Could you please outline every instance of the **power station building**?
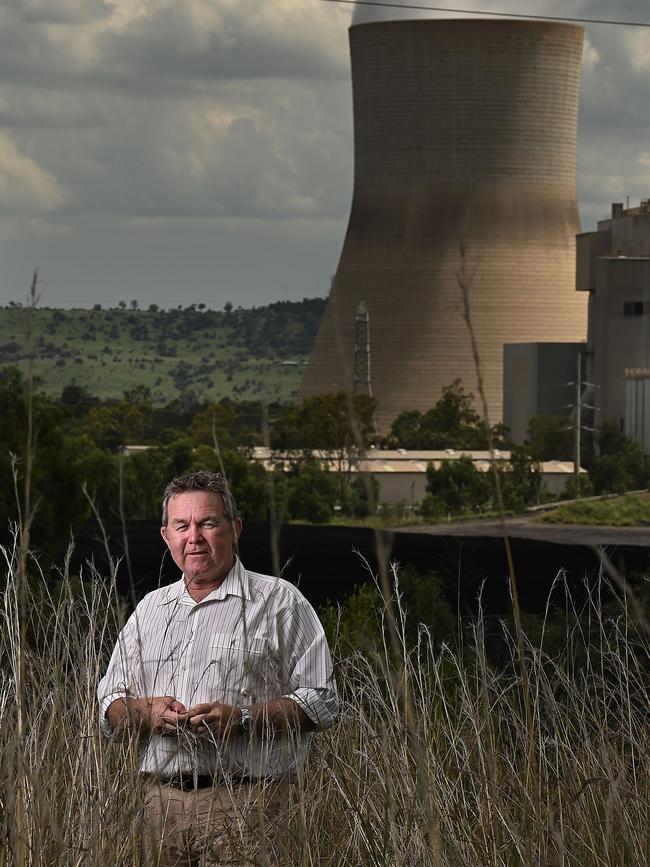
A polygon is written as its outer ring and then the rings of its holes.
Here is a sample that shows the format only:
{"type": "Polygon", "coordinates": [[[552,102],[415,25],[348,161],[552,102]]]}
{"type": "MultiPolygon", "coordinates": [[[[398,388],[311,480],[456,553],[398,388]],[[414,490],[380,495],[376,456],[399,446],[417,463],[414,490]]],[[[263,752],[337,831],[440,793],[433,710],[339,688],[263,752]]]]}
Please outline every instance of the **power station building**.
{"type": "MultiPolygon", "coordinates": [[[[568,426],[574,423],[576,399],[577,358],[587,354],[587,343],[585,342],[509,344],[504,345],[503,398],[503,421],[508,430],[511,441],[519,445],[527,440],[530,420],[537,415],[566,416],[568,426]]],[[[582,390],[585,405],[592,405],[593,394],[586,395],[582,390]]],[[[587,381],[585,363],[582,367],[581,380],[587,381]]]]}
{"type": "Polygon", "coordinates": [[[378,400],[377,421],[383,431],[405,409],[429,410],[441,396],[442,388],[459,377],[468,391],[478,391],[468,318],[475,338],[492,424],[502,418],[503,347],[505,343],[582,341],[586,336],[586,295],[575,291],[575,236],[580,230],[575,188],[577,118],[583,29],[569,24],[476,20],[392,21],[356,25],[350,28],[354,121],[355,168],[353,197],[347,233],[323,321],[304,378],[301,395],[355,389],[355,317],[362,301],[367,311],[372,395],[378,400]]]}
{"type": "Polygon", "coordinates": [[[610,218],[598,222],[597,231],[581,234],[577,240],[577,289],[589,294],[588,378],[596,385],[594,396],[596,426],[604,421],[615,421],[628,437],[640,440],[646,453],[650,453],[650,200],[642,200],[639,206],[625,208],[622,203],[613,203],[610,218]]]}

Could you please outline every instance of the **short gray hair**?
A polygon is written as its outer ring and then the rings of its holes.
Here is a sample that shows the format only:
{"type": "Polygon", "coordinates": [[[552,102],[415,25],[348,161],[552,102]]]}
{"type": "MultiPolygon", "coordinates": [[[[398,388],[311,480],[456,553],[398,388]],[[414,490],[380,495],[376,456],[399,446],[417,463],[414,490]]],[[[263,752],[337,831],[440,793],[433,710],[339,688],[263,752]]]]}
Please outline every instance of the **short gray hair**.
{"type": "Polygon", "coordinates": [[[210,491],[220,494],[223,502],[224,510],[224,516],[230,521],[236,520],[239,516],[237,505],[226,478],[220,473],[202,470],[186,475],[176,477],[169,482],[164,491],[162,507],[162,526],[167,526],[168,516],[168,505],[171,498],[176,495],[190,491],[210,491]]]}

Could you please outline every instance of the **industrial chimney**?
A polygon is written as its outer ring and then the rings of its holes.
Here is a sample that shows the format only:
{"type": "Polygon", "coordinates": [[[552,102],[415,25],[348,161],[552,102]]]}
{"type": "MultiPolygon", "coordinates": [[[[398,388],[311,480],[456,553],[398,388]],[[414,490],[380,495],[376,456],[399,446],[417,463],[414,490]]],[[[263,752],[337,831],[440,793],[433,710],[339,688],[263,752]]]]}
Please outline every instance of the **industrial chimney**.
{"type": "Polygon", "coordinates": [[[476,393],[477,381],[460,282],[466,286],[471,320],[479,351],[492,423],[501,420],[503,343],[584,340],[586,335],[586,295],[575,292],[575,236],[580,230],[575,191],[576,137],[583,30],[568,24],[476,20],[400,21],[361,24],[350,28],[355,142],[355,180],[350,220],[336,276],[315,346],[305,373],[301,395],[353,389],[355,314],[360,301],[365,301],[369,318],[373,394],[378,401],[378,424],[384,431],[402,410],[432,408],[444,387],[459,377],[467,390],[476,393]]]}

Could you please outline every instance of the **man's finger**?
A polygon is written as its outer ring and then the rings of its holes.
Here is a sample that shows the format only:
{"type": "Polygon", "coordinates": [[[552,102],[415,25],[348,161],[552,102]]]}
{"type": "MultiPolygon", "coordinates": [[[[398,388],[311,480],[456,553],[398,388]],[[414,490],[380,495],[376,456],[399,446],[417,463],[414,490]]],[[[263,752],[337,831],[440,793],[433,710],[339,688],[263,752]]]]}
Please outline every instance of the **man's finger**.
{"type": "Polygon", "coordinates": [[[195,716],[199,714],[204,714],[210,712],[218,704],[202,703],[191,707],[185,711],[186,715],[189,717],[195,716]]]}
{"type": "Polygon", "coordinates": [[[165,711],[158,715],[158,720],[163,724],[178,727],[186,724],[186,719],[173,711],[165,711]]]}

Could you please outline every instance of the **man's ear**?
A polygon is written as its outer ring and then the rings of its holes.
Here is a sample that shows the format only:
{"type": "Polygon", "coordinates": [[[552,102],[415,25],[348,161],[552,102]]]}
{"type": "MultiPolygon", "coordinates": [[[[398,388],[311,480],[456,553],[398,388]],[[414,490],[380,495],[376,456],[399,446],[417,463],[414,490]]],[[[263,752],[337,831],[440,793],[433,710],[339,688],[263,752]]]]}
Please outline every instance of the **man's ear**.
{"type": "Polygon", "coordinates": [[[163,539],[167,545],[169,544],[167,538],[167,530],[166,526],[161,526],[160,531],[163,539]]]}
{"type": "Polygon", "coordinates": [[[236,545],[241,534],[242,529],[243,525],[240,517],[236,517],[232,522],[232,526],[234,537],[234,541],[236,545]]]}

